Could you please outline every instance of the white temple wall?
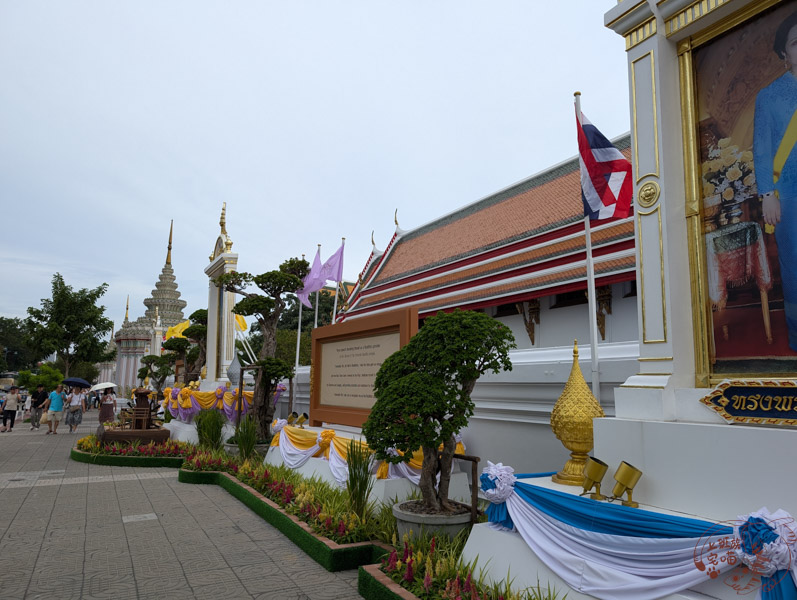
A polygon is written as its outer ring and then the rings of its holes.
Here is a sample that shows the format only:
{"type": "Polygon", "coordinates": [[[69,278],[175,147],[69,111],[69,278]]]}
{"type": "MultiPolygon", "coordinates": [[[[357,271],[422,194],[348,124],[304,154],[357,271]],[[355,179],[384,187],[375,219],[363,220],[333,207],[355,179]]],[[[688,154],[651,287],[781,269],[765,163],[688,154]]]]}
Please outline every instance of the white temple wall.
{"type": "MultiPolygon", "coordinates": [[[[547,348],[571,345],[574,339],[578,339],[580,345],[589,345],[589,329],[587,304],[553,308],[557,297],[553,295],[540,298],[540,323],[535,325],[535,341],[532,345],[521,315],[514,315],[496,318],[511,329],[515,337],[518,349],[547,348]]],[[[637,320],[637,301],[631,282],[612,284],[612,314],[606,314],[605,339],[599,340],[599,344],[619,342],[635,341],[639,339],[637,320]]],[[[487,313],[495,315],[497,309],[493,308],[487,313]]]]}

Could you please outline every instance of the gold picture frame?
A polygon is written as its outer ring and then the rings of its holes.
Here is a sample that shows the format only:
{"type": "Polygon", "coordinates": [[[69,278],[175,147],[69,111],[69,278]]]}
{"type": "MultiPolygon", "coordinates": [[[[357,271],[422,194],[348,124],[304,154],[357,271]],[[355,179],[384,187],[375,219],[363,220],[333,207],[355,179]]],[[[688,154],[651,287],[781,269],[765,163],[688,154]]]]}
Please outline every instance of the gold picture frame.
{"type": "Polygon", "coordinates": [[[685,186],[685,212],[691,282],[692,312],[695,360],[695,386],[700,387],[711,387],[727,379],[740,380],[754,380],[797,377],[797,370],[777,373],[749,371],[740,372],[718,371],[715,366],[714,318],[709,293],[706,255],[704,202],[701,169],[701,145],[699,115],[700,86],[695,60],[695,54],[719,41],[721,37],[731,31],[753,22],[771,9],[793,5],[797,11],[797,3],[793,0],[760,0],[746,6],[703,30],[678,42],[677,49],[679,68],[685,186]]]}

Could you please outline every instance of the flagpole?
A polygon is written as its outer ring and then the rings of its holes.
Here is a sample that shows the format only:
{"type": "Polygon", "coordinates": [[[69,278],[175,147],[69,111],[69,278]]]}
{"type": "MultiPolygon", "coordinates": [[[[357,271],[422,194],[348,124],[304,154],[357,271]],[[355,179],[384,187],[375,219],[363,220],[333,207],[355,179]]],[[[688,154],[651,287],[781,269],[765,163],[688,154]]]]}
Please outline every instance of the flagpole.
{"type": "MultiPolygon", "coordinates": [[[[596,399],[600,402],[600,389],[597,340],[598,333],[597,322],[596,299],[593,256],[592,253],[590,217],[587,214],[584,219],[585,231],[586,259],[588,290],[588,304],[590,337],[591,359],[591,382],[592,392],[596,399]]],[[[577,117],[580,124],[582,117],[580,99],[581,93],[577,91],[574,93],[577,117]]]]}
{"type": "MultiPolygon", "coordinates": [[[[301,334],[302,314],[302,310],[303,304],[297,295],[297,301],[299,305],[298,321],[297,334],[296,351],[295,358],[295,371],[299,366],[300,342],[301,334]]],[[[303,253],[302,257],[303,261],[305,256],[303,253]]]]}
{"type": "MultiPolygon", "coordinates": [[[[338,299],[340,284],[340,280],[336,284],[335,294],[333,307],[333,311],[332,324],[335,323],[337,307],[338,303],[338,299]]],[[[345,237],[342,237],[342,246],[345,246],[345,237]]],[[[341,255],[341,261],[342,259],[342,253],[341,255]]]]}
{"type": "MultiPolygon", "coordinates": [[[[319,299],[319,291],[316,291],[315,313],[314,320],[314,328],[318,328],[318,321],[319,299]]],[[[321,244],[318,244],[318,249],[320,253],[320,250],[321,244]]]]}

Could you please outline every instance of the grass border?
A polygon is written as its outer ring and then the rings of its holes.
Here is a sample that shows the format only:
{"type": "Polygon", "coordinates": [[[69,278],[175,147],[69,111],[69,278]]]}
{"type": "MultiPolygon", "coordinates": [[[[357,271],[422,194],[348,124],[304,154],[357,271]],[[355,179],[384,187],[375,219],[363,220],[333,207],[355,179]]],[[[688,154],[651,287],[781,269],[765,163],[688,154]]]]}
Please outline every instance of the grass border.
{"type": "Polygon", "coordinates": [[[348,544],[340,544],[315,533],[310,526],[294,516],[287,513],[275,503],[262,495],[254,489],[226,473],[213,471],[198,472],[185,470],[181,468],[178,472],[178,481],[193,484],[214,484],[220,486],[281,532],[308,555],[327,570],[332,572],[356,568],[362,565],[374,563],[390,551],[390,547],[379,542],[360,542],[348,544]]]}
{"type": "Polygon", "coordinates": [[[402,587],[380,570],[380,565],[376,564],[360,566],[358,572],[358,593],[366,600],[418,600],[418,597],[408,590],[402,587]]]}
{"type": "Polygon", "coordinates": [[[184,457],[159,457],[137,456],[125,456],[101,454],[96,454],[85,452],[76,448],[72,448],[70,454],[70,458],[77,462],[110,466],[139,467],[150,467],[154,468],[159,467],[180,468],[184,461],[184,457]]]}

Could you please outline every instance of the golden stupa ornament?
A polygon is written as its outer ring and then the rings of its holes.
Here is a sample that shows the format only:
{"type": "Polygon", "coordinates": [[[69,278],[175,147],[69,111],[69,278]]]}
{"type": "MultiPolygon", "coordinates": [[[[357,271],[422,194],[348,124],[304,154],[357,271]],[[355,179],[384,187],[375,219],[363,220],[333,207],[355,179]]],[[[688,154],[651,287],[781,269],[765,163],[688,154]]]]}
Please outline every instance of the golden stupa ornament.
{"type": "Polygon", "coordinates": [[[551,427],[555,435],[571,453],[571,457],[560,471],[552,476],[552,481],[559,484],[581,486],[584,480],[583,472],[588,455],[593,447],[593,418],[604,417],[605,413],[587,385],[579,366],[577,340],[575,340],[571,373],[562,393],[556,403],[551,414],[551,427]]]}

